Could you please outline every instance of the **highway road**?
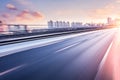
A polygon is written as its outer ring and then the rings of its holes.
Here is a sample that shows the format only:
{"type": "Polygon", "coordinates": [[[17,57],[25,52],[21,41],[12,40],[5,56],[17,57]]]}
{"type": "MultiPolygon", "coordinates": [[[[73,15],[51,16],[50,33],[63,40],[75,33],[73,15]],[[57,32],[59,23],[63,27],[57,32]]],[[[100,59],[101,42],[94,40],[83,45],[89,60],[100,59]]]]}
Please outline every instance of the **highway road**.
{"type": "MultiPolygon", "coordinates": [[[[0,80],[120,80],[120,79],[116,78],[109,77],[108,72],[107,74],[106,69],[112,60],[109,60],[108,54],[109,56],[114,54],[112,53],[116,53],[115,50],[110,52],[111,49],[113,45],[113,49],[114,48],[113,44],[117,44],[119,42],[118,37],[115,35],[118,35],[118,29],[116,28],[114,29],[110,29],[94,31],[82,33],[74,34],[63,36],[64,35],[61,36],[45,39],[38,40],[25,42],[21,43],[12,44],[8,45],[0,46],[0,80]],[[102,75],[104,74],[108,75],[106,76],[102,75]],[[117,39],[117,43],[116,42],[117,39]]],[[[109,70],[112,69],[111,67],[109,70]]]]}

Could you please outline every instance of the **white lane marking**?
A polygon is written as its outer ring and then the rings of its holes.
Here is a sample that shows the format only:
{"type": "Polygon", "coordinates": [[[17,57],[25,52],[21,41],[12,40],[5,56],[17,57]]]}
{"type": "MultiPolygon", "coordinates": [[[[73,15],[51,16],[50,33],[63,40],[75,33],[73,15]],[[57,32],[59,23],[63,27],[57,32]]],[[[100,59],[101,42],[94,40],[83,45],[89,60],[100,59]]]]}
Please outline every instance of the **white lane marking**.
{"type": "Polygon", "coordinates": [[[66,47],[60,49],[55,52],[57,53],[63,51],[72,47],[80,43],[76,43],[71,45],[70,45],[66,47]]]}
{"type": "Polygon", "coordinates": [[[2,76],[9,73],[18,69],[24,66],[25,65],[22,65],[15,67],[5,71],[0,73],[0,76],[2,76]]]}
{"type": "Polygon", "coordinates": [[[112,41],[105,54],[99,66],[97,74],[95,78],[95,80],[97,80],[97,79],[101,73],[103,66],[104,65],[107,58],[111,49],[113,45],[113,41],[112,41]]]}

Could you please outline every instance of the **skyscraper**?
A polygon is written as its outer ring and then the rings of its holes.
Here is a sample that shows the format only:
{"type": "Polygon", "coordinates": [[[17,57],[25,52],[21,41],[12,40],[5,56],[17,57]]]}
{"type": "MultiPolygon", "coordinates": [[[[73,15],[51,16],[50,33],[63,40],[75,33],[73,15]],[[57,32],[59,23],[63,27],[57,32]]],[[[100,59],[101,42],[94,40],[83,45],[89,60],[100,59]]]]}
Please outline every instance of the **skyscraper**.
{"type": "Polygon", "coordinates": [[[71,25],[71,27],[75,28],[79,28],[82,27],[82,23],[78,22],[72,22],[71,25]]]}
{"type": "Polygon", "coordinates": [[[0,33],[4,33],[4,26],[2,21],[0,21],[0,33]]]}
{"type": "Polygon", "coordinates": [[[68,28],[70,27],[70,23],[68,21],[66,24],[67,29],[68,28]]]}
{"type": "Polygon", "coordinates": [[[54,27],[55,28],[59,28],[59,21],[56,21],[54,27]]]}
{"type": "Polygon", "coordinates": [[[49,21],[48,22],[48,28],[50,29],[54,27],[53,21],[51,20],[49,21]]]}
{"type": "Polygon", "coordinates": [[[108,25],[111,25],[113,22],[112,18],[108,17],[107,20],[108,25]]]}

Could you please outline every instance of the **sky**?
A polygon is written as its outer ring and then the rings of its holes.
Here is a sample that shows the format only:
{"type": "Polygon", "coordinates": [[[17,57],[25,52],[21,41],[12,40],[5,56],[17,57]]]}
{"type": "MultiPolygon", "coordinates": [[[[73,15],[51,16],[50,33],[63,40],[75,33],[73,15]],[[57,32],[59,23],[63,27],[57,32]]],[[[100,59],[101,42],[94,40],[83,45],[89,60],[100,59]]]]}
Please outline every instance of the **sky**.
{"type": "Polygon", "coordinates": [[[105,23],[107,19],[107,17],[118,18],[120,17],[120,0],[0,0],[0,20],[1,20],[7,23],[27,24],[47,24],[47,21],[51,20],[55,21],[59,20],[64,21],[68,21],[73,22],[71,21],[80,22],[91,22],[100,23],[104,22],[105,23]]]}

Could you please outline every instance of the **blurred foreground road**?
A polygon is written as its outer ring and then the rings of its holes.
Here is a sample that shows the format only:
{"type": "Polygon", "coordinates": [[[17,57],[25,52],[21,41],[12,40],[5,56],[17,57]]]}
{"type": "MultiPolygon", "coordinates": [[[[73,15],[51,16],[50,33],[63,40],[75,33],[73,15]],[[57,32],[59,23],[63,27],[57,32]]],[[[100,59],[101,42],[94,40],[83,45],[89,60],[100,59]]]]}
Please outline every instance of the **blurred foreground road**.
{"type": "Polygon", "coordinates": [[[120,40],[119,35],[120,37],[120,32],[119,28],[114,28],[116,29],[111,29],[95,31],[77,34],[75,34],[68,36],[69,35],[64,36],[51,38],[40,40],[26,42],[8,45],[0,46],[0,80],[120,80],[120,62],[119,64],[120,58],[120,48],[119,50],[120,44],[120,40]]]}

